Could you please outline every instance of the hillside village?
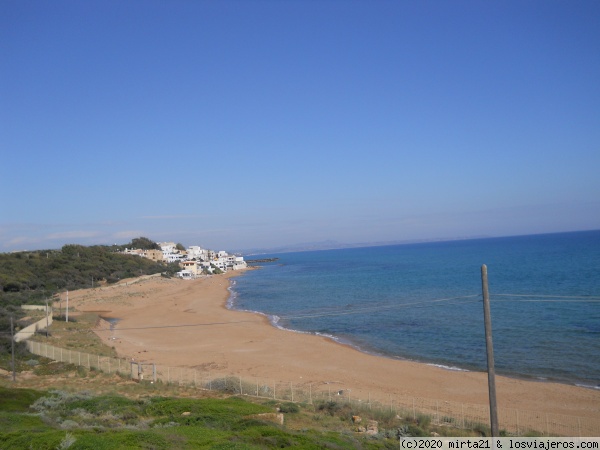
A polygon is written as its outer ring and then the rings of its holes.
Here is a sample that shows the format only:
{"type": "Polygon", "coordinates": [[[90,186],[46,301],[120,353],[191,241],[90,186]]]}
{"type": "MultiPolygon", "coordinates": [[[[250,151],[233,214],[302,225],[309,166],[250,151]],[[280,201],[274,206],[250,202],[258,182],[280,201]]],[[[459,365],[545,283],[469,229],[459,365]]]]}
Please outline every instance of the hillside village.
{"type": "Polygon", "coordinates": [[[182,269],[176,275],[183,279],[193,279],[201,275],[216,274],[233,270],[240,270],[246,268],[247,264],[244,260],[242,256],[231,255],[224,251],[220,251],[216,252],[212,250],[204,249],[199,246],[191,246],[185,249],[180,245],[170,242],[157,243],[160,249],[145,249],[125,248],[122,253],[139,256],[157,262],[174,263],[178,263],[182,269]]]}

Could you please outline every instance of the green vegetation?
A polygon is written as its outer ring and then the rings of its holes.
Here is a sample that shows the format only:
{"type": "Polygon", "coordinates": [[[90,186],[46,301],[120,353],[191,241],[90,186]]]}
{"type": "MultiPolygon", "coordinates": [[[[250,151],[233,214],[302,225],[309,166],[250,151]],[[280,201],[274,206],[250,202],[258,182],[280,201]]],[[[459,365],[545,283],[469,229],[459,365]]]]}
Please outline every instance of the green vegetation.
{"type": "Polygon", "coordinates": [[[125,248],[132,248],[146,250],[161,250],[160,246],[155,242],[145,237],[140,237],[132,239],[131,243],[118,247],[121,251],[125,248]]]}
{"type": "MultiPolygon", "coordinates": [[[[125,246],[100,246],[64,245],[61,250],[46,250],[5,254],[0,254],[0,293],[9,299],[16,298],[22,302],[38,302],[46,296],[58,291],[69,290],[92,287],[96,283],[113,283],[122,279],[169,271],[167,265],[136,256],[117,253],[125,246]]],[[[139,243],[142,248],[157,246],[156,244],[146,242],[146,237],[132,240],[139,243]]]]}
{"type": "MultiPolygon", "coordinates": [[[[367,449],[396,448],[398,440],[384,436],[359,436],[351,431],[339,432],[313,428],[300,429],[271,422],[276,410],[273,406],[254,403],[235,397],[221,399],[211,398],[198,399],[151,397],[130,399],[117,395],[94,395],[89,392],[70,393],[60,390],[40,391],[0,388],[0,399],[9,401],[0,401],[0,447],[48,449],[65,448],[130,449],[173,449],[196,448],[237,449],[262,449],[291,447],[302,449],[367,449]]],[[[309,410],[304,416],[311,417],[315,414],[309,410]]]]}
{"type": "Polygon", "coordinates": [[[482,430],[464,430],[448,426],[433,426],[428,416],[400,415],[387,409],[370,408],[367,404],[351,404],[345,401],[318,401],[313,404],[229,395],[228,385],[223,383],[221,392],[200,390],[175,384],[133,382],[125,375],[107,374],[38,356],[25,362],[33,376],[20,373],[17,378],[19,385],[36,389],[17,389],[8,387],[9,383],[0,379],[0,448],[34,448],[163,449],[205,448],[262,449],[292,447],[302,449],[397,449],[399,437],[440,435],[445,436],[477,436],[482,430]]]}
{"type": "MultiPolygon", "coordinates": [[[[10,353],[10,320],[12,316],[15,328],[27,324],[17,324],[18,320],[26,315],[19,306],[26,304],[44,304],[45,299],[50,298],[57,292],[86,288],[103,284],[114,283],[123,279],[158,273],[162,273],[171,276],[180,270],[178,264],[165,264],[136,256],[118,253],[126,247],[149,249],[158,249],[158,245],[147,238],[140,237],[123,246],[98,246],[65,245],[59,250],[45,250],[0,254],[0,362],[10,353]]],[[[18,346],[18,351],[22,351],[22,346],[18,346]]]]}

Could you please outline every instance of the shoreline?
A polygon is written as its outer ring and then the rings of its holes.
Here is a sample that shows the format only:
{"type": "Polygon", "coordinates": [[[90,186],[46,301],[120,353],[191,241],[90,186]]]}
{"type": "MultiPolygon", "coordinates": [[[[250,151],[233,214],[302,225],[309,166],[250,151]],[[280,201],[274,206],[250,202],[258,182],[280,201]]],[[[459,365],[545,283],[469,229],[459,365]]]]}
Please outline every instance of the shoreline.
{"type": "MultiPolygon", "coordinates": [[[[411,362],[409,363],[421,364],[452,372],[463,372],[486,373],[488,372],[475,369],[461,367],[456,365],[450,365],[438,362],[415,359],[394,355],[390,355],[380,352],[367,350],[349,340],[345,340],[336,336],[318,332],[298,330],[278,325],[272,319],[273,316],[260,311],[240,309],[228,304],[225,309],[263,316],[273,328],[287,332],[303,335],[307,335],[325,338],[333,343],[350,348],[363,354],[383,358],[392,361],[411,362]]],[[[591,385],[576,381],[570,380],[547,378],[539,376],[529,375],[514,373],[505,373],[496,371],[496,376],[504,377],[527,382],[544,383],[554,383],[586,389],[594,391],[600,391],[600,385],[591,385]]]]}
{"type": "MultiPolygon", "coordinates": [[[[334,343],[348,347],[364,354],[387,359],[394,361],[402,361],[425,365],[449,371],[483,373],[487,374],[487,371],[476,368],[467,368],[456,365],[449,365],[450,363],[407,358],[402,356],[388,354],[375,350],[368,350],[355,343],[350,339],[344,339],[333,335],[311,331],[299,330],[282,326],[278,324],[279,316],[267,314],[261,311],[241,309],[235,307],[235,299],[238,293],[234,291],[235,281],[230,278],[230,284],[228,288],[229,296],[224,307],[228,310],[236,311],[258,315],[267,319],[269,324],[274,328],[284,331],[300,334],[322,337],[329,340],[334,343]]],[[[548,378],[540,376],[517,373],[511,373],[499,372],[496,367],[496,376],[500,376],[526,382],[555,383],[587,389],[595,391],[600,391],[600,385],[592,385],[580,380],[569,380],[557,378],[548,378]]],[[[254,267],[248,270],[256,270],[260,267],[254,267]]]]}
{"type": "MultiPolygon", "coordinates": [[[[272,325],[267,315],[228,308],[231,277],[240,273],[232,273],[203,279],[189,280],[157,279],[128,284],[118,288],[76,291],[69,294],[78,311],[103,311],[102,316],[121,319],[113,330],[96,330],[96,334],[113,345],[119,356],[154,362],[158,365],[187,368],[209,373],[290,382],[328,389],[334,379],[334,388],[351,390],[353,398],[387,399],[393,396],[407,396],[483,406],[488,404],[487,373],[447,369],[427,363],[396,359],[370,354],[325,336],[302,332],[291,332],[272,325]]],[[[498,404],[500,408],[592,418],[600,424],[600,390],[549,381],[526,380],[497,375],[498,404]]]]}

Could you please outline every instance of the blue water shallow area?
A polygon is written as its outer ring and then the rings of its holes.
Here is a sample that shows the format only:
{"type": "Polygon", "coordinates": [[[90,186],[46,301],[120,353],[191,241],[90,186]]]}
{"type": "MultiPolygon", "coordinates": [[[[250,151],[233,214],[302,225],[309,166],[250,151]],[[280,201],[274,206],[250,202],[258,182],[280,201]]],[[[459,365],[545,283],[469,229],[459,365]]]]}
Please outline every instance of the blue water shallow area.
{"type": "Polygon", "coordinates": [[[279,258],[277,262],[262,264],[260,270],[249,271],[234,280],[232,306],[237,309],[257,311],[271,316],[275,325],[294,330],[327,335],[365,351],[393,358],[408,359],[467,370],[485,370],[486,364],[481,281],[481,264],[488,267],[496,371],[506,375],[559,381],[597,388],[600,384],[600,231],[582,232],[444,242],[265,255],[279,258]]]}

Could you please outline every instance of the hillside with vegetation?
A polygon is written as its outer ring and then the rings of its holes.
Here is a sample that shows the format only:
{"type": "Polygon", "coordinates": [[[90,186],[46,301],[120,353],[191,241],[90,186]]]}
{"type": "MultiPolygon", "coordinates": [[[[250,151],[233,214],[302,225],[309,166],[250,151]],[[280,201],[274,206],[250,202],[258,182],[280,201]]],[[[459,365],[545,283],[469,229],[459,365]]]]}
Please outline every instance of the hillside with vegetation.
{"type": "MultiPolygon", "coordinates": [[[[185,398],[190,392],[180,392],[178,397],[166,397],[158,395],[143,395],[136,398],[110,393],[75,392],[61,389],[40,390],[4,388],[0,386],[0,448],[73,449],[178,449],[197,448],[254,450],[280,448],[313,449],[398,449],[398,436],[408,436],[410,429],[418,435],[425,435],[425,429],[415,425],[396,424],[390,429],[371,435],[355,433],[349,409],[335,402],[312,405],[249,400],[238,397],[206,396],[200,394],[200,398],[185,398]]],[[[395,422],[390,416],[388,423],[395,422]]]]}
{"type": "Polygon", "coordinates": [[[156,249],[160,248],[156,243],[147,238],[139,237],[124,245],[107,246],[97,245],[93,246],[67,245],[58,250],[39,250],[0,254],[0,355],[10,350],[10,317],[16,322],[25,315],[19,306],[26,304],[37,304],[42,305],[56,293],[118,282],[124,279],[159,273],[171,276],[181,269],[176,263],[168,264],[153,261],[138,256],[119,253],[125,248],[156,249]]]}
{"type": "Polygon", "coordinates": [[[91,287],[93,283],[115,283],[122,279],[157,273],[178,271],[178,268],[136,256],[119,253],[127,246],[137,248],[148,249],[157,248],[158,245],[144,238],[133,240],[131,244],[120,246],[100,246],[65,245],[59,250],[42,250],[0,254],[0,295],[8,295],[18,293],[33,298],[52,294],[56,292],[91,287]],[[135,247],[136,241],[145,244],[135,247]]]}

